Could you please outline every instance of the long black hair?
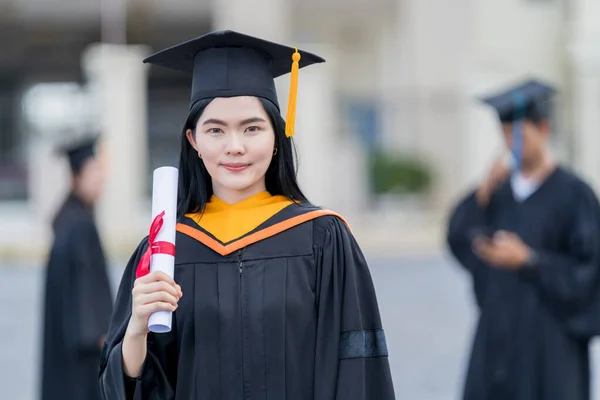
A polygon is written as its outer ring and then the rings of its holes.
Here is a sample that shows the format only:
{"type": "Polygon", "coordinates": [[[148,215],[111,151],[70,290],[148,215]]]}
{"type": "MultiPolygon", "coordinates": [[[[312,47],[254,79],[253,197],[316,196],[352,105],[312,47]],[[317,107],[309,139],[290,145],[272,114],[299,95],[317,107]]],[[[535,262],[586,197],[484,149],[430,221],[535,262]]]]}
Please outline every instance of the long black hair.
{"type": "MultiPolygon", "coordinates": [[[[212,99],[199,100],[192,106],[182,131],[178,183],[177,217],[181,218],[184,214],[202,212],[213,193],[211,177],[197,153],[188,141],[186,133],[189,128],[194,133],[198,121],[203,112],[212,99]]],[[[297,165],[295,161],[297,157],[296,150],[291,139],[285,136],[285,123],[274,103],[259,97],[261,103],[269,118],[274,130],[276,154],[272,159],[265,177],[267,191],[273,195],[283,195],[295,202],[304,202],[308,201],[298,185],[296,174],[297,170],[297,165]]]]}

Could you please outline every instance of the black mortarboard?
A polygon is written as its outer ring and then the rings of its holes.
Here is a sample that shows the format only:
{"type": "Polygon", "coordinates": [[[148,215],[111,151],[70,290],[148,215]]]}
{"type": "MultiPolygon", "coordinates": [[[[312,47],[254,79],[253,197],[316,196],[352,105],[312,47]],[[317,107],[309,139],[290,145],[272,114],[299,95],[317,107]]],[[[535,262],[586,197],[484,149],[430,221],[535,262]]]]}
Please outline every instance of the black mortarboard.
{"type": "Polygon", "coordinates": [[[523,146],[523,134],[522,121],[527,119],[537,123],[543,120],[548,120],[551,116],[551,97],[557,92],[552,87],[535,79],[531,79],[493,96],[486,97],[480,100],[495,108],[501,123],[513,123],[512,130],[511,150],[514,162],[513,167],[513,172],[518,172],[522,166],[523,146]]]}
{"type": "Polygon", "coordinates": [[[190,109],[198,100],[219,97],[254,96],[263,98],[270,101],[279,108],[274,78],[292,72],[286,131],[287,136],[293,135],[293,126],[295,119],[295,109],[297,89],[298,69],[317,63],[325,62],[324,59],[314,54],[229,30],[223,30],[209,33],[158,52],[146,58],[144,62],[192,74],[192,83],[190,109]]]}
{"type": "Polygon", "coordinates": [[[95,157],[95,147],[99,136],[94,136],[64,145],[58,149],[60,153],[67,156],[71,169],[74,174],[78,174],[86,161],[90,158],[95,157]]]}
{"type": "Polygon", "coordinates": [[[508,122],[512,122],[523,119],[529,119],[535,122],[550,118],[551,114],[551,98],[557,91],[549,85],[534,79],[531,79],[508,90],[492,96],[482,98],[481,100],[494,108],[498,114],[500,121],[504,123],[508,122]]]}

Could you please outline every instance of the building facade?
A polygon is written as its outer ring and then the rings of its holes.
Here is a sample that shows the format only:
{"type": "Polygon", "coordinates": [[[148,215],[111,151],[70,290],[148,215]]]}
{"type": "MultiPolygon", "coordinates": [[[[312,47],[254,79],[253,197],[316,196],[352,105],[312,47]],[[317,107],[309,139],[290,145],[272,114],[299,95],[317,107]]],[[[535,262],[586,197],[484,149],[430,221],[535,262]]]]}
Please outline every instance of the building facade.
{"type": "MultiPolygon", "coordinates": [[[[98,131],[103,135],[102,150],[109,178],[98,216],[107,246],[113,254],[128,254],[144,235],[149,224],[152,170],[163,165],[177,165],[181,130],[188,108],[189,76],[140,63],[149,53],[215,29],[232,29],[286,43],[323,55],[328,63],[303,70],[300,75],[296,142],[299,151],[300,181],[311,200],[344,213],[366,238],[373,229],[386,237],[421,228],[425,222],[442,229],[449,205],[469,186],[482,177],[501,144],[497,122],[491,112],[476,101],[478,95],[534,74],[560,88],[555,144],[559,156],[600,188],[600,167],[594,153],[599,141],[600,72],[599,29],[594,18],[600,15],[600,6],[589,0],[567,2],[556,0],[456,0],[452,2],[437,0],[214,0],[130,1],[0,0],[0,36],[3,50],[0,65],[0,257],[15,254],[43,255],[51,236],[49,222],[68,187],[66,162],[53,153],[54,142],[84,131],[98,131]],[[395,154],[410,154],[431,166],[435,179],[425,205],[382,222],[391,209],[375,211],[369,189],[368,155],[372,145],[395,154]],[[32,95],[46,87],[45,97],[32,95]]],[[[286,109],[289,75],[277,80],[282,111],[286,109]]]]}

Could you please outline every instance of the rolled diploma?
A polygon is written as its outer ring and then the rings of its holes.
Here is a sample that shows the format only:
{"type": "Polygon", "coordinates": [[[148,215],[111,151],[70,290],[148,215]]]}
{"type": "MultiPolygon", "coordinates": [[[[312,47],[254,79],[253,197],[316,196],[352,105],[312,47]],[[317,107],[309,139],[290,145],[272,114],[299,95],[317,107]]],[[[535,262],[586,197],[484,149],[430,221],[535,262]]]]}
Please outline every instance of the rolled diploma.
{"type": "MultiPolygon", "coordinates": [[[[161,167],[154,170],[153,175],[152,214],[152,222],[158,214],[164,211],[163,224],[155,240],[157,242],[162,241],[171,243],[175,246],[176,228],[176,220],[177,198],[178,172],[177,168],[171,167],[161,167]]],[[[158,311],[150,315],[148,322],[148,327],[151,332],[160,333],[168,332],[171,330],[172,318],[172,311],[158,311]]],[[[173,256],[165,254],[153,254],[150,259],[150,272],[161,271],[173,278],[174,276],[174,265],[175,259],[173,256]]]]}

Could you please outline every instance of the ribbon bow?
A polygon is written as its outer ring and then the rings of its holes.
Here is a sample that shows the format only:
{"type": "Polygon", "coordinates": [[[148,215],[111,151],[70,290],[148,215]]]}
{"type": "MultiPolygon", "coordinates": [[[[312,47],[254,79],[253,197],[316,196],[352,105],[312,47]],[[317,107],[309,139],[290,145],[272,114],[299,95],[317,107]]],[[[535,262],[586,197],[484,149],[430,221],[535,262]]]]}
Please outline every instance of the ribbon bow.
{"type": "Polygon", "coordinates": [[[155,217],[151,225],[149,233],[149,245],[146,251],[142,257],[137,267],[136,274],[136,278],[142,277],[150,273],[150,259],[153,254],[165,254],[175,256],[175,245],[169,242],[161,241],[156,242],[155,240],[163,225],[165,212],[163,211],[155,217]]]}

